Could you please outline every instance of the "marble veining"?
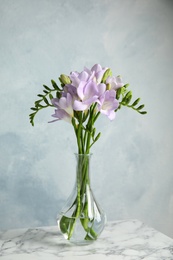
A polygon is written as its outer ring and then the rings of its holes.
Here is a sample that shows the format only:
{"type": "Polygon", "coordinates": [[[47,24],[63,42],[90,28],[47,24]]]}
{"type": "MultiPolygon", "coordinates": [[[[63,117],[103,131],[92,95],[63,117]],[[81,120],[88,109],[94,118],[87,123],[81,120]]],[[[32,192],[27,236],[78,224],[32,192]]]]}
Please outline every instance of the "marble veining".
{"type": "Polygon", "coordinates": [[[138,220],[124,220],[120,221],[108,222],[103,232],[98,240],[90,245],[81,246],[77,246],[66,241],[59,232],[56,226],[25,229],[9,230],[0,232],[0,259],[8,260],[47,259],[51,260],[58,259],[79,259],[86,260],[98,259],[100,260],[105,259],[110,260],[114,259],[121,260],[138,260],[142,259],[149,260],[166,260],[168,259],[173,260],[173,239],[172,239],[150,227],[138,220]]]}

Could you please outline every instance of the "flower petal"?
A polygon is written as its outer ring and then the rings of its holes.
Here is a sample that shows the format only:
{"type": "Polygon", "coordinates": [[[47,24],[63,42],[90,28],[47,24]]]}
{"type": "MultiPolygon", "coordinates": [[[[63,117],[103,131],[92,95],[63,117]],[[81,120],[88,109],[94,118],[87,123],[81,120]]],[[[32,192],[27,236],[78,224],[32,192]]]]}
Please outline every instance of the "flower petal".
{"type": "MultiPolygon", "coordinates": [[[[56,111],[55,109],[55,114],[54,114],[51,116],[56,118],[58,119],[53,121],[64,120],[68,122],[71,123],[71,117],[65,110],[61,109],[57,109],[56,111]]],[[[51,122],[53,122],[52,120],[51,122]]]]}
{"type": "Polygon", "coordinates": [[[73,109],[76,111],[83,111],[87,109],[88,109],[89,105],[88,107],[88,104],[84,104],[83,102],[76,100],[75,100],[73,105],[73,109]]]}
{"type": "Polygon", "coordinates": [[[94,95],[96,96],[93,96],[89,98],[88,99],[83,101],[82,103],[85,104],[91,105],[91,104],[96,102],[98,100],[98,96],[94,95]]]}
{"type": "Polygon", "coordinates": [[[95,71],[96,73],[102,70],[102,68],[100,64],[95,64],[91,69],[91,71],[95,71]]]}
{"type": "Polygon", "coordinates": [[[79,83],[79,85],[77,89],[77,93],[80,99],[83,100],[84,98],[84,88],[86,84],[86,82],[82,81],[79,83]]]}
{"type": "Polygon", "coordinates": [[[51,99],[52,106],[53,104],[55,107],[59,107],[59,99],[58,98],[55,98],[51,99]]]}
{"type": "Polygon", "coordinates": [[[115,119],[116,114],[115,111],[111,111],[108,116],[108,117],[111,121],[115,119]]]}
{"type": "Polygon", "coordinates": [[[98,96],[104,95],[103,94],[106,90],[106,85],[104,83],[100,83],[100,85],[99,83],[97,87],[98,89],[98,96]]]}
{"type": "Polygon", "coordinates": [[[84,89],[84,100],[90,99],[89,98],[94,96],[97,95],[97,87],[96,83],[95,83],[91,81],[87,84],[86,85],[84,89]]]}
{"type": "Polygon", "coordinates": [[[87,72],[86,71],[82,71],[79,75],[80,82],[81,81],[85,81],[86,82],[88,80],[89,76],[87,72]]]}

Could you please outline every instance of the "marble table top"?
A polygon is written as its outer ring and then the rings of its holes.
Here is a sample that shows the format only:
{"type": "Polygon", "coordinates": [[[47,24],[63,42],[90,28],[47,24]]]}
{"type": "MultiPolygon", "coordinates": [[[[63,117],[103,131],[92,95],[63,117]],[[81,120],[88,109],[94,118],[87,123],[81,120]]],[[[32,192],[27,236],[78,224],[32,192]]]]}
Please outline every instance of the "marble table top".
{"type": "Polygon", "coordinates": [[[138,260],[142,259],[147,260],[166,260],[168,259],[173,260],[173,239],[172,239],[150,227],[138,220],[123,220],[121,221],[108,222],[103,232],[97,241],[89,245],[81,246],[76,246],[65,240],[58,230],[56,226],[45,227],[24,229],[20,229],[4,231],[0,231],[0,260],[35,260],[39,259],[46,260],[56,260],[60,259],[65,260],[92,260],[96,259],[103,260],[138,260]]]}

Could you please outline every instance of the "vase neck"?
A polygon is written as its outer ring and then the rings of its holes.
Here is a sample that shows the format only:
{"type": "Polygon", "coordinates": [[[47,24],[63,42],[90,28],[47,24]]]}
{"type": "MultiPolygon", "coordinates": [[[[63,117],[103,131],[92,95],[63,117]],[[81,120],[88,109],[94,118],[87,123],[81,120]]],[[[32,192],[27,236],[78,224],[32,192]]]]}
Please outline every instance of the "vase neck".
{"type": "Polygon", "coordinates": [[[85,180],[85,183],[90,184],[90,163],[92,154],[75,154],[77,162],[76,172],[76,176],[77,178],[78,184],[84,182],[85,180]]]}

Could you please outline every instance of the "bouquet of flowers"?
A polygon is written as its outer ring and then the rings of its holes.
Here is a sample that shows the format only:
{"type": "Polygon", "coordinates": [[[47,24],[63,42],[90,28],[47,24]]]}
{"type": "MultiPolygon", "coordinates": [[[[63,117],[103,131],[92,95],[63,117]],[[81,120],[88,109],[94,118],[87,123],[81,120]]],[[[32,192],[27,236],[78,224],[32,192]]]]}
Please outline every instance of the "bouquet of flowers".
{"type": "Polygon", "coordinates": [[[129,84],[123,84],[122,80],[120,76],[113,76],[110,68],[102,68],[100,64],[96,64],[90,69],[86,68],[81,72],[71,72],[69,76],[63,74],[59,76],[60,83],[59,87],[54,80],[51,79],[52,89],[45,85],[44,86],[43,94],[38,94],[39,100],[35,101],[35,106],[30,109],[34,111],[30,115],[30,122],[34,127],[34,118],[37,113],[44,108],[51,107],[55,107],[55,112],[52,116],[57,119],[49,122],[56,122],[54,121],[64,120],[72,124],[76,137],[78,149],[78,154],[89,154],[91,146],[99,139],[101,133],[96,133],[96,129],[94,125],[100,114],[106,115],[110,120],[114,119],[118,110],[123,106],[131,108],[141,114],[146,114],[147,112],[141,110],[144,108],[144,104],[138,105],[140,98],[136,99],[133,103],[130,103],[132,99],[132,91],[127,90],[129,84]]]}
{"type": "MultiPolygon", "coordinates": [[[[71,239],[85,241],[91,241],[96,240],[103,228],[105,223],[105,215],[96,202],[90,188],[89,169],[89,158],[90,150],[93,145],[100,137],[101,133],[97,133],[95,126],[95,123],[101,114],[107,116],[110,120],[114,120],[116,114],[120,109],[123,106],[130,108],[142,114],[146,114],[146,111],[143,111],[144,105],[139,105],[140,99],[139,98],[132,102],[132,91],[128,91],[128,84],[124,84],[120,76],[113,76],[110,68],[103,68],[101,65],[97,64],[90,69],[86,68],[81,72],[74,71],[67,75],[62,74],[59,78],[60,83],[58,86],[55,81],[51,80],[52,86],[51,88],[43,84],[44,89],[42,94],[38,94],[39,99],[35,102],[35,106],[30,109],[33,111],[30,115],[30,122],[34,127],[34,119],[37,113],[41,110],[48,107],[54,107],[56,112],[52,115],[55,119],[49,122],[64,120],[71,124],[74,130],[76,137],[78,150],[77,177],[76,187],[70,198],[64,208],[58,221],[59,227],[65,238],[69,240],[71,239]],[[82,227],[82,232],[80,238],[76,237],[75,227],[80,224],[82,227]]],[[[78,226],[77,230],[81,230],[78,226]]]]}

